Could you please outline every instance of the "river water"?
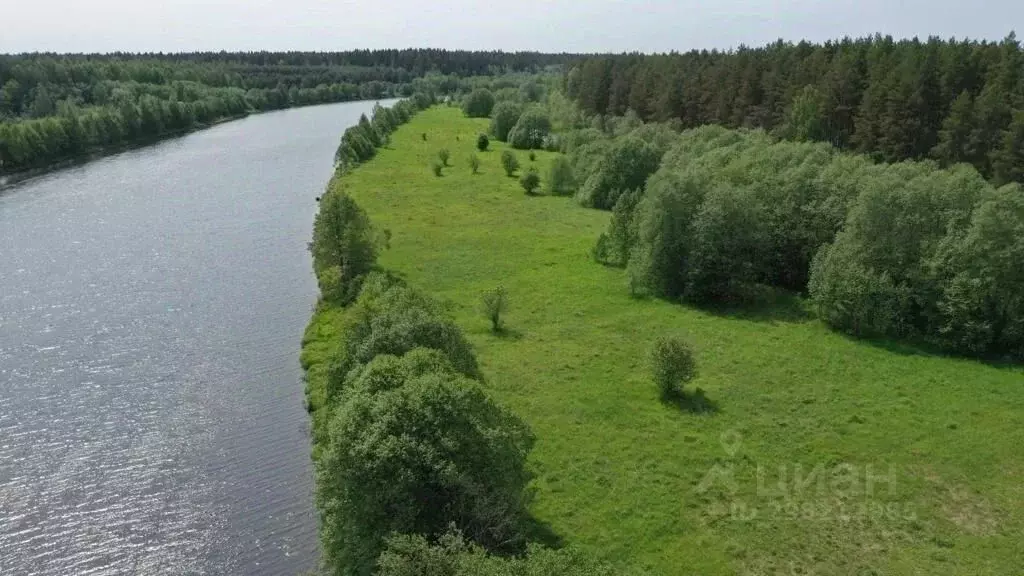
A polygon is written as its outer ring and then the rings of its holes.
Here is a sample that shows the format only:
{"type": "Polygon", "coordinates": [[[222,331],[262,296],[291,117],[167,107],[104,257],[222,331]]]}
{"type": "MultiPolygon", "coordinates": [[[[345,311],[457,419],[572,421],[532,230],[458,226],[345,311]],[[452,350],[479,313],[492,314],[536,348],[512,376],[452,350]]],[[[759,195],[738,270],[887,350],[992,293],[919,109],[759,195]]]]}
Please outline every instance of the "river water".
{"type": "Polygon", "coordinates": [[[251,117],[30,180],[0,192],[0,575],[136,574],[296,574],[316,567],[316,518],[313,507],[308,428],[297,349],[317,294],[307,248],[318,197],[332,172],[332,155],[343,130],[372,108],[372,103],[360,102],[295,109],[251,117]]]}

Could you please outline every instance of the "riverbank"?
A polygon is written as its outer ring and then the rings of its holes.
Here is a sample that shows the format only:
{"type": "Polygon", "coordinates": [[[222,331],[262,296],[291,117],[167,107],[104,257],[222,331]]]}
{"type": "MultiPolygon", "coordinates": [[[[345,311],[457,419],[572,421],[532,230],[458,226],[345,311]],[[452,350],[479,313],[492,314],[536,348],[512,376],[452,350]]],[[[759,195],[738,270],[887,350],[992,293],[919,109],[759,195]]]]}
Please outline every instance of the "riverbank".
{"type": "Polygon", "coordinates": [[[294,109],[333,105],[347,103],[378,102],[383,100],[357,100],[337,102],[326,102],[293,106],[270,110],[252,110],[244,114],[222,118],[210,123],[193,125],[190,129],[168,131],[155,138],[146,138],[122,143],[115,146],[110,146],[95,148],[87,152],[64,158],[38,166],[13,172],[5,173],[0,172],[0,190],[30,179],[60,170],[84,164],[108,156],[153,145],[161,142],[178,138],[215,127],[222,124],[247,118],[253,116],[294,109]]]}
{"type": "Polygon", "coordinates": [[[95,148],[87,152],[64,158],[43,165],[9,173],[0,173],[0,190],[27,180],[56,171],[84,164],[108,156],[153,145],[163,141],[169,140],[211,128],[224,123],[242,119],[254,114],[264,112],[252,112],[245,114],[224,118],[208,124],[196,125],[189,129],[166,132],[159,137],[142,139],[129,142],[125,142],[118,145],[95,148]]]}
{"type": "MultiPolygon", "coordinates": [[[[493,140],[487,153],[474,150],[476,135],[487,130],[487,120],[467,119],[455,108],[433,107],[393,133],[390,145],[343,177],[344,187],[379,229],[391,231],[390,249],[381,254],[379,264],[445,303],[474,348],[491,394],[526,420],[538,438],[530,460],[536,474],[532,513],[564,540],[624,570],[657,574],[814,573],[913,573],[1004,574],[1020,565],[1016,542],[1023,540],[1024,463],[1017,454],[1024,437],[1018,414],[1024,409],[1024,379],[1020,370],[909,351],[851,339],[828,329],[814,318],[785,307],[756,314],[718,314],[667,302],[630,298],[624,271],[594,263],[589,253],[610,214],[581,208],[568,198],[525,196],[517,179],[506,177],[499,162],[506,145],[493,140]],[[681,334],[695,345],[700,373],[696,383],[720,409],[716,414],[694,414],[660,402],[645,362],[654,339],[663,334],[681,334]],[[477,308],[481,292],[501,284],[512,301],[505,336],[495,337],[477,308]],[[429,168],[442,147],[451,151],[452,165],[437,178],[429,168]],[[475,152],[482,162],[480,174],[472,174],[465,159],[475,152]]],[[[301,358],[307,370],[307,400],[314,408],[322,399],[327,366],[344,325],[344,310],[321,302],[307,329],[301,358]]],[[[536,165],[543,177],[555,154],[537,150],[535,163],[516,151],[524,170],[536,165]]],[[[314,411],[314,437],[323,433],[314,411]]]]}

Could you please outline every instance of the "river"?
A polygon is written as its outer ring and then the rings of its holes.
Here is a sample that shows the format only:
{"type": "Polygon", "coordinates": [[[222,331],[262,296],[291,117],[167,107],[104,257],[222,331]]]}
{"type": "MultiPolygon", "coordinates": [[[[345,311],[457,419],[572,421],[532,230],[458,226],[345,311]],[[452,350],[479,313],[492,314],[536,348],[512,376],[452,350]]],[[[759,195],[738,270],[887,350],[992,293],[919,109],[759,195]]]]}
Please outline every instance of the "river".
{"type": "Polygon", "coordinates": [[[298,353],[302,333],[317,295],[307,248],[316,201],[332,171],[332,156],[343,130],[372,109],[372,103],[357,102],[288,110],[254,116],[26,181],[0,192],[0,575],[226,574],[296,574],[316,567],[316,532],[308,425],[298,353]]]}

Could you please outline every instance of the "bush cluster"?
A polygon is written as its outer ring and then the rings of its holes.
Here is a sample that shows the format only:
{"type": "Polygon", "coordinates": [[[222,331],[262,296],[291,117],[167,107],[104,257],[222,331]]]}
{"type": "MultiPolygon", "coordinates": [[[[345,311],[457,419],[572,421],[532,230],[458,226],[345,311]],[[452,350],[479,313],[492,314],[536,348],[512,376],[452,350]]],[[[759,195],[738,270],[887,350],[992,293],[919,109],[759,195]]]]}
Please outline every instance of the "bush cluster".
{"type": "Polygon", "coordinates": [[[490,116],[495,104],[495,98],[492,92],[485,88],[479,88],[474,90],[466,96],[463,102],[463,111],[468,117],[477,118],[485,118],[490,116]]]}
{"type": "Polygon", "coordinates": [[[317,499],[322,521],[322,548],[326,565],[334,574],[371,574],[390,535],[405,534],[434,541],[454,527],[479,549],[504,554],[521,552],[525,547],[524,524],[529,476],[525,461],[534,439],[524,422],[493,402],[481,388],[476,360],[462,333],[434,301],[387,275],[376,272],[367,277],[359,296],[346,313],[342,342],[328,372],[328,426],[317,460],[317,499]]]}
{"type": "Polygon", "coordinates": [[[1024,252],[1024,214],[1018,185],[995,189],[972,168],[962,165],[943,170],[931,161],[875,165],[867,157],[844,154],[823,143],[778,142],[763,132],[704,127],[670,137],[646,124],[618,137],[588,139],[570,154],[576,176],[589,174],[576,196],[584,204],[613,209],[613,218],[595,253],[604,262],[627,266],[633,291],[699,303],[746,300],[762,285],[808,293],[820,317],[832,326],[856,335],[901,337],[928,341],[950,350],[968,354],[1024,356],[1024,298],[1018,297],[1024,278],[1019,258],[1024,252]],[[659,149],[673,142],[659,165],[659,149]]]}
{"type": "Polygon", "coordinates": [[[522,108],[518,103],[511,101],[502,101],[497,104],[492,111],[491,120],[489,131],[498,141],[507,142],[509,134],[516,125],[522,114],[522,108]]]}
{"type": "Polygon", "coordinates": [[[343,135],[335,154],[336,169],[340,172],[344,172],[374,156],[377,148],[386,143],[391,133],[399,126],[407,122],[417,112],[433,104],[433,96],[417,93],[413,97],[399,101],[389,109],[378,105],[373,108],[372,120],[362,115],[358,124],[347,129],[343,135]]]}
{"type": "Polygon", "coordinates": [[[532,107],[522,113],[515,125],[508,134],[508,143],[513,147],[519,149],[537,149],[542,148],[545,138],[550,134],[551,124],[546,112],[542,107],[532,107]]]}

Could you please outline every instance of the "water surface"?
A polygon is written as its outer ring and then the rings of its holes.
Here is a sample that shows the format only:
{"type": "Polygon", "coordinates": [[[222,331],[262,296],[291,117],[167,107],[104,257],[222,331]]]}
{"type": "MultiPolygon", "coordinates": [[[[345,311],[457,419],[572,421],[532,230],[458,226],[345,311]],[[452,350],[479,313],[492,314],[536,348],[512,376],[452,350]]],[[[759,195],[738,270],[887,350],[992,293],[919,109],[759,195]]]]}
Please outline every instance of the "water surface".
{"type": "Polygon", "coordinates": [[[317,292],[306,247],[318,196],[332,171],[332,154],[344,129],[373,107],[362,102],[296,109],[255,116],[27,181],[0,192],[0,574],[294,574],[316,567],[316,542],[307,418],[304,409],[298,347],[317,292]]]}

